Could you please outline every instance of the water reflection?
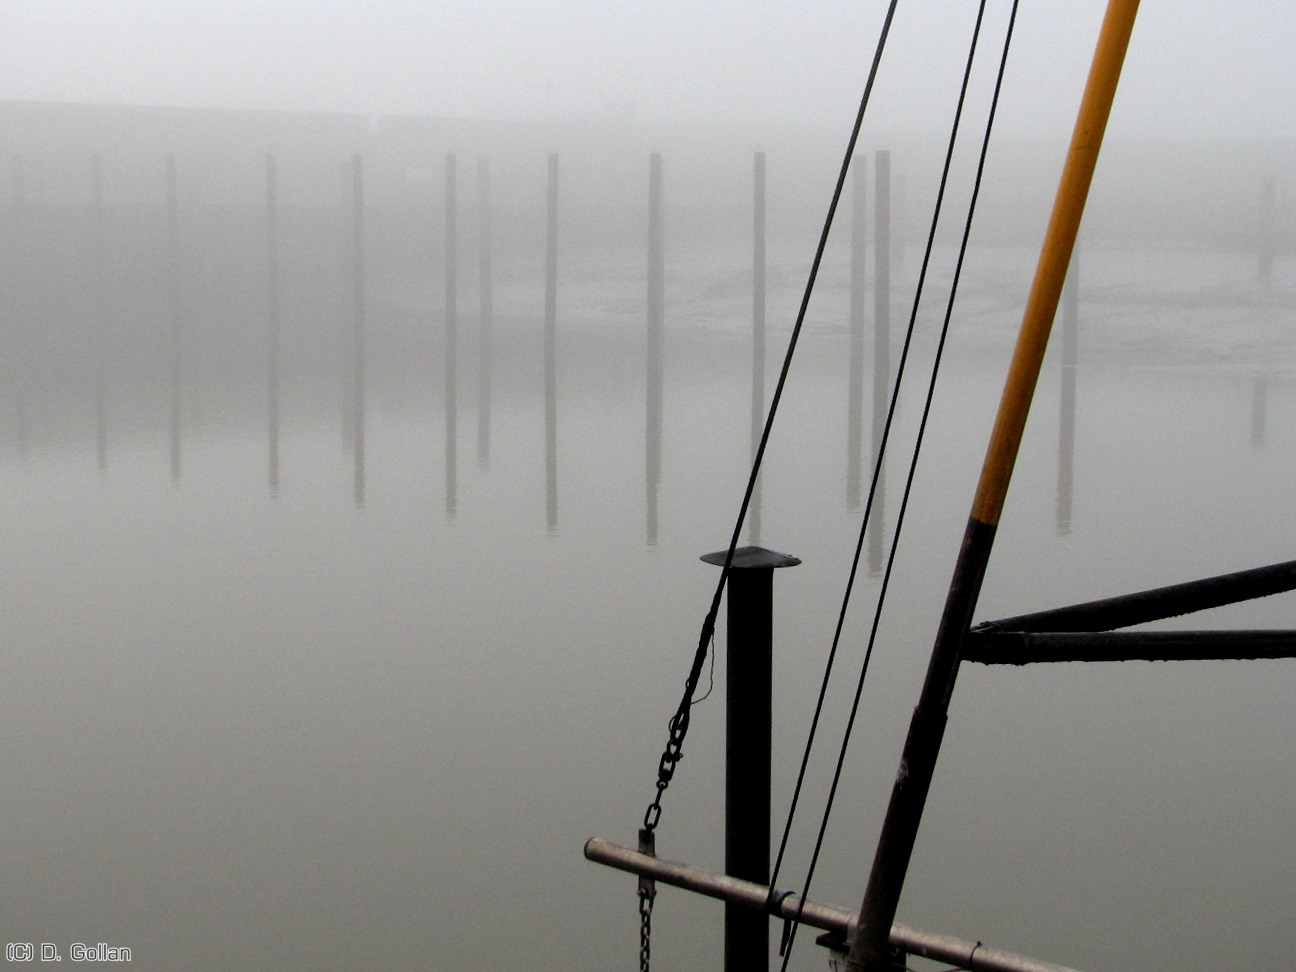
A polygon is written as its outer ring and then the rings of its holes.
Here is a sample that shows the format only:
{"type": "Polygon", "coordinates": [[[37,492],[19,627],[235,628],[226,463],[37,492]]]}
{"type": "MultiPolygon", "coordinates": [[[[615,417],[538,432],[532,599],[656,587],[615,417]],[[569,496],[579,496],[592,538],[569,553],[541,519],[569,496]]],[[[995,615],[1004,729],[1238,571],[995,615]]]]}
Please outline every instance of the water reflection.
{"type": "Polygon", "coordinates": [[[548,158],[545,282],[544,361],[546,523],[550,534],[558,529],[557,419],[557,292],[558,270],[558,206],[559,176],[558,155],[552,152],[548,158]]]}
{"type": "Polygon", "coordinates": [[[97,467],[101,473],[108,468],[108,379],[110,353],[109,316],[107,288],[106,241],[103,189],[103,174],[102,157],[96,154],[91,161],[91,212],[94,286],[95,328],[95,433],[97,467]]]}
{"type": "Polygon", "coordinates": [[[865,265],[867,245],[867,205],[866,194],[867,164],[865,156],[861,155],[853,160],[849,314],[849,357],[847,439],[847,479],[846,498],[848,510],[858,510],[861,502],[864,371],[865,319],[865,300],[866,292],[865,265]]]}
{"type": "Polygon", "coordinates": [[[457,329],[457,206],[456,157],[449,153],[445,160],[445,466],[446,472],[445,507],[447,519],[454,520],[457,511],[458,495],[457,448],[457,329]]]}
{"type": "Polygon", "coordinates": [[[479,219],[478,249],[479,263],[479,358],[477,432],[477,454],[479,465],[486,468],[490,461],[491,419],[491,388],[493,361],[494,296],[491,213],[490,161],[483,158],[478,163],[479,219]]]}
{"type": "Polygon", "coordinates": [[[349,184],[351,256],[350,262],[353,320],[352,402],[351,429],[353,456],[353,501],[356,509],[363,509],[365,502],[366,341],[363,163],[361,155],[357,153],[352,158],[349,184]]]}
{"type": "MultiPolygon", "coordinates": [[[[348,164],[345,205],[330,162],[326,204],[297,224],[296,171],[283,159],[255,157],[236,231],[241,260],[219,284],[240,301],[190,283],[195,240],[217,214],[158,212],[159,154],[140,170],[149,201],[133,265],[121,252],[115,206],[96,216],[110,268],[140,282],[110,293],[106,312],[85,274],[82,302],[52,313],[53,290],[24,277],[23,328],[7,322],[3,388],[5,540],[16,569],[3,576],[12,651],[0,693],[0,724],[13,754],[5,819],[16,857],[0,908],[24,927],[80,936],[87,908],[156,968],[215,965],[293,969],[382,963],[443,968],[518,964],[513,936],[455,934],[495,908],[522,915],[519,929],[577,972],[609,967],[634,949],[633,884],[582,863],[578,846],[591,831],[632,838],[654,745],[635,738],[672,704],[666,658],[690,635],[704,580],[689,567],[732,510],[735,475],[717,483],[714,468],[748,458],[746,402],[763,396],[757,346],[763,207],[753,191],[752,364],[747,363],[745,256],[697,268],[707,284],[726,280],[725,327],[682,326],[665,342],[661,161],[650,165],[647,394],[640,402],[642,225],[612,259],[582,247],[578,200],[563,198],[562,538],[555,542],[556,503],[540,526],[539,423],[545,422],[545,505],[557,487],[557,259],[547,259],[543,414],[532,310],[496,333],[497,396],[477,425],[490,431],[491,475],[462,472],[454,529],[438,509],[440,391],[424,364],[438,346],[439,288],[424,259],[404,276],[375,171],[348,164]],[[208,420],[184,436],[184,491],[169,488],[158,421],[172,386],[170,241],[180,242],[184,396],[206,395],[208,420]],[[112,466],[99,476],[88,467],[107,439],[85,421],[89,389],[49,366],[65,337],[112,380],[112,466]],[[113,368],[93,361],[97,327],[116,313],[133,321],[113,368]],[[649,551],[624,548],[643,526],[636,455],[644,429],[649,551]],[[279,446],[292,460],[273,503],[266,497],[266,425],[273,492],[279,446]],[[336,403],[346,385],[350,453],[336,447],[336,403]],[[557,888],[576,910],[533,908],[537,886],[557,888]],[[664,449],[672,449],[672,488],[657,505],[664,449]],[[615,299],[580,288],[618,273],[615,299]],[[364,494],[365,432],[378,489],[364,494]],[[366,348],[366,287],[379,321],[366,348]],[[140,915],[167,912],[165,931],[140,915]],[[402,312],[414,337],[398,344],[402,312]],[[355,465],[355,517],[346,480],[355,465]]],[[[1256,670],[966,673],[967,704],[950,750],[915,910],[961,909],[1015,927],[1001,896],[1035,895],[1041,862],[1078,876],[1081,887],[1044,917],[1119,893],[1150,872],[1148,858],[1229,844],[1237,873],[1216,875],[1224,921],[1281,898],[1292,858],[1286,837],[1250,807],[1255,781],[1237,784],[1237,752],[1256,754],[1275,775],[1261,794],[1288,820],[1285,740],[1292,679],[1276,666],[1256,670]],[[1098,860],[1087,849],[1116,826],[1128,841],[1147,819],[1159,822],[1138,861],[1098,860]],[[1096,780],[1144,803],[1132,823],[1085,808],[1096,780]],[[974,865],[976,897],[944,880],[959,855],[974,865]],[[1067,748],[1123,756],[1073,772],[1067,748]],[[1005,792],[1015,801],[1012,820],[995,826],[1005,792]],[[1162,736],[1148,713],[1173,715],[1162,736]],[[1215,829],[1241,814],[1238,833],[1215,829]]],[[[1056,482],[1051,432],[1025,444],[1012,510],[1043,510],[1042,539],[1013,515],[986,596],[1009,613],[1282,558],[1290,430],[1264,413],[1286,407],[1286,389],[1260,367],[1154,372],[1086,360],[1087,418],[1098,476],[1072,481],[1076,362],[1062,321],[1064,395],[1056,482]],[[1076,488],[1086,509],[1119,511],[1119,533],[1084,530],[1059,543],[1046,522],[1076,488]],[[1197,535],[1174,527],[1217,520],[1224,497],[1230,529],[1197,535]],[[1193,427],[1193,451],[1164,430],[1193,427]]],[[[808,723],[802,692],[840,590],[841,437],[861,438],[868,377],[849,350],[860,416],[842,415],[845,338],[838,322],[806,337],[797,385],[766,470],[791,503],[766,510],[766,526],[807,556],[805,581],[775,607],[789,637],[779,676],[780,720],[808,723]]],[[[925,640],[942,592],[931,579],[958,539],[985,426],[978,403],[996,398],[1001,371],[953,348],[948,371],[959,395],[934,415],[930,440],[937,483],[916,495],[912,542],[921,567],[896,580],[906,599],[888,635],[896,664],[925,640]]],[[[665,838],[716,849],[718,734],[700,707],[688,758],[665,813],[665,838]]],[[[540,216],[537,160],[530,160],[530,222],[498,246],[500,305],[538,306],[538,250],[550,249],[556,201],[540,216]]],[[[686,940],[679,967],[713,966],[712,915],[662,908],[662,939],[686,940]]],[[[1093,279],[1107,264],[1086,251],[1086,350],[1122,307],[1093,279]]],[[[869,730],[898,748],[886,703],[912,698],[900,676],[877,687],[869,730]]],[[[827,862],[826,900],[858,893],[857,860],[845,853],[827,862]]],[[[1088,944],[1062,921],[1040,953],[1085,966],[1088,944]]],[[[882,746],[877,773],[862,766],[851,793],[885,793],[894,764],[882,746]]],[[[85,255],[84,163],[68,241],[85,255]]],[[[998,321],[1005,300],[968,282],[976,313],[998,321]]],[[[1167,912],[1201,907],[1171,881],[1158,896],[1167,912]]],[[[768,274],[771,309],[791,300],[792,274],[768,274]]],[[[39,210],[17,236],[31,242],[58,215],[39,210]]],[[[872,807],[845,812],[851,833],[865,828],[872,807]]],[[[794,766],[793,743],[777,740],[776,766],[794,766]]],[[[745,198],[730,235],[745,244],[745,198]]],[[[1155,253],[1148,266],[1178,265],[1181,254],[1155,253]]],[[[1216,967],[1180,953],[1184,968],[1216,967]]],[[[1175,325],[1199,309],[1181,301],[1175,325]]]]}
{"type": "Polygon", "coordinates": [[[1251,407],[1250,440],[1253,447],[1258,448],[1263,448],[1265,438],[1268,394],[1268,377],[1263,374],[1258,374],[1252,378],[1251,395],[1251,407]]]}
{"type": "Polygon", "coordinates": [[[26,457],[29,447],[29,432],[27,398],[28,390],[27,333],[29,329],[25,318],[34,312],[29,282],[29,269],[21,243],[30,237],[26,207],[25,170],[22,157],[14,154],[11,161],[11,204],[7,212],[11,241],[7,255],[10,268],[5,311],[13,325],[7,354],[14,390],[14,422],[19,454],[26,457]]]}
{"type": "Polygon", "coordinates": [[[651,547],[658,542],[658,491],[661,483],[664,332],[664,238],[662,188],[662,161],[660,153],[655,152],[650,155],[647,279],[646,457],[645,468],[647,507],[647,542],[651,547]]]}
{"type": "Polygon", "coordinates": [[[1059,430],[1059,448],[1056,511],[1056,532],[1060,537],[1071,534],[1073,513],[1077,362],[1080,291],[1080,250],[1078,244],[1073,251],[1062,295],[1061,362],[1061,376],[1059,430]]]}
{"type": "Polygon", "coordinates": [[[891,200],[891,152],[879,149],[875,157],[874,302],[875,316],[872,433],[871,457],[877,480],[867,534],[867,565],[870,575],[878,575],[882,571],[886,526],[886,497],[885,466],[880,460],[890,389],[890,335],[892,258],[893,254],[891,200]]]}
{"type": "Polygon", "coordinates": [[[265,165],[267,273],[267,412],[269,449],[268,462],[268,483],[271,496],[277,496],[280,483],[280,394],[281,316],[279,270],[279,241],[276,166],[275,155],[267,154],[265,165]]]}
{"type": "Polygon", "coordinates": [[[181,245],[179,235],[176,156],[172,153],[166,157],[166,202],[167,258],[169,289],[171,365],[170,371],[169,422],[170,466],[172,482],[178,484],[181,478],[182,344],[182,312],[181,245]]]}

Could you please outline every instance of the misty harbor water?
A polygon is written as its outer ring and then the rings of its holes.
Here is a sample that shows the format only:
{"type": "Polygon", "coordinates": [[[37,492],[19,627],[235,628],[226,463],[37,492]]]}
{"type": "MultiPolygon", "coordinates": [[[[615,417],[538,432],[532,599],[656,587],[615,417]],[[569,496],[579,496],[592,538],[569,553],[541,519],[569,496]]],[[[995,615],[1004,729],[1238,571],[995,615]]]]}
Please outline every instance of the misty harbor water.
{"type": "MultiPolygon", "coordinates": [[[[267,311],[265,259],[249,255],[244,278],[216,277],[181,243],[175,278],[162,258],[142,281],[115,269],[67,305],[73,280],[32,265],[11,277],[0,457],[6,646],[0,692],[4,795],[0,912],[9,941],[125,947],[136,969],[629,969],[639,949],[634,878],[584,862],[581,844],[593,834],[632,845],[716,574],[697,557],[727,543],[751,456],[750,242],[745,225],[695,241],[667,236],[660,372],[650,375],[648,244],[640,221],[621,246],[561,247],[549,331],[544,248],[503,239],[489,272],[475,265],[471,168],[461,166],[458,308],[445,308],[444,265],[368,238],[363,299],[351,300],[347,219],[281,224],[282,299],[267,311]],[[494,275],[485,306],[474,288],[494,275]]],[[[1084,969],[1282,968],[1296,950],[1296,766],[1290,753],[1296,661],[964,668],[900,920],[1084,969]]],[[[1076,357],[1051,350],[977,618],[989,619],[1290,559],[1296,440],[1291,262],[1280,255],[1264,288],[1249,254],[1087,245],[1081,259],[1076,357]]],[[[857,729],[812,898],[856,907],[967,511],[1033,257],[1028,247],[997,247],[972,253],[857,729]]],[[[851,494],[847,258],[832,250],[763,473],[758,541],[804,561],[775,577],[775,824],[781,826],[860,520],[851,494]]],[[[723,859],[723,690],[700,704],[658,830],[658,853],[718,870],[723,859]]],[[[721,906],[663,888],[654,917],[654,961],[663,969],[720,966],[721,906]]],[[[767,389],[796,308],[810,241],[771,237],[767,389]]],[[[824,732],[836,743],[882,578],[871,561],[855,597],[824,732]]],[[[815,753],[781,885],[799,888],[830,767],[828,751],[815,753]]],[[[1214,611],[1194,626],[1293,627],[1290,596],[1214,611]]],[[[894,266],[893,371],[920,255],[911,245],[894,266]]],[[[899,450],[888,462],[881,537],[893,528],[907,461],[899,450]]],[[[166,223],[142,227],[115,213],[116,230],[167,254],[166,223]]],[[[922,311],[912,368],[927,369],[940,308],[922,311]]],[[[901,399],[896,441],[912,438],[922,398],[918,388],[901,399]]],[[[791,967],[822,969],[826,954],[803,936],[791,967]]],[[[232,217],[212,214],[210,232],[232,234],[232,217]]],[[[258,216],[235,228],[260,247],[258,216]]]]}

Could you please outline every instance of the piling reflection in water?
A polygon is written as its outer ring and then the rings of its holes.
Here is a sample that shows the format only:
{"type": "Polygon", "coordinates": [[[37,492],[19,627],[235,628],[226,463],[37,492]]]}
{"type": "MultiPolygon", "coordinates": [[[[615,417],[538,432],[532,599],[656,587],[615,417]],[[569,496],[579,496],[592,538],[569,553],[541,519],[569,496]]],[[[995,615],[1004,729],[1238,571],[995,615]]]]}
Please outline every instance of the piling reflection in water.
{"type": "Polygon", "coordinates": [[[866,190],[867,166],[865,156],[853,159],[852,208],[849,292],[849,365],[847,415],[847,473],[846,496],[848,510],[858,510],[861,500],[862,460],[862,419],[864,379],[865,271],[867,226],[866,221],[866,190]]]}
{"type": "MultiPolygon", "coordinates": [[[[685,250],[682,168],[671,245],[702,283],[721,295],[706,321],[684,300],[693,281],[680,273],[669,376],[661,366],[664,339],[664,193],[659,183],[649,252],[656,368],[640,401],[644,284],[642,161],[633,158],[635,218],[616,245],[593,254],[574,192],[579,158],[564,158],[561,349],[554,344],[542,419],[540,351],[541,154],[517,163],[530,185],[519,203],[511,193],[511,170],[493,161],[495,213],[509,237],[496,236],[499,306],[519,307],[523,326],[498,328],[491,475],[469,463],[459,485],[464,502],[452,528],[435,496],[441,487],[441,199],[439,152],[423,187],[422,238],[438,256],[412,254],[388,221],[372,160],[366,186],[349,152],[331,159],[308,209],[298,189],[306,180],[290,154],[245,159],[247,180],[236,222],[190,203],[188,164],[177,165],[185,209],[179,212],[184,490],[173,490],[166,474],[165,413],[171,348],[163,151],[151,153],[137,171],[148,205],[125,213],[112,154],[103,156],[103,226],[114,359],[99,363],[110,379],[111,465],[102,477],[91,468],[103,442],[90,423],[97,294],[92,292],[86,158],[71,167],[75,206],[61,210],[29,198],[23,234],[0,212],[4,251],[24,273],[0,260],[6,314],[14,280],[26,303],[4,323],[0,357],[5,501],[15,513],[5,535],[24,576],[15,575],[11,625],[16,652],[8,708],[14,752],[29,764],[53,768],[15,781],[5,825],[15,834],[19,876],[7,898],[8,912],[33,891],[48,894],[34,905],[68,930],[76,925],[75,906],[20,876],[39,873],[40,848],[103,843],[106,820],[115,852],[111,875],[93,859],[67,874],[104,913],[167,967],[253,941],[234,964],[294,967],[292,956],[255,956],[260,943],[282,936],[355,950],[354,965],[390,946],[398,963],[452,968],[477,944],[365,926],[359,946],[346,916],[366,912],[400,915],[422,875],[499,854],[483,834],[506,833],[518,816],[499,800],[499,773],[471,775],[457,742],[467,727],[489,756],[536,764],[515,786],[545,789],[554,770],[529,756],[558,751],[570,741],[568,718],[554,719],[545,699],[564,698],[579,717],[605,719],[608,698],[633,700],[660,673],[641,648],[664,640],[646,629],[658,605],[697,598],[697,583],[667,559],[693,562],[697,537],[725,525],[749,400],[765,395],[758,353],[759,175],[754,178],[752,336],[747,336],[746,211],[730,211],[736,259],[709,243],[685,250]],[[650,489],[661,479],[666,436],[671,436],[675,505],[663,504],[659,539],[654,492],[650,536],[659,544],[589,568],[629,533],[644,529],[643,500],[634,495],[647,409],[650,489]],[[563,459],[561,542],[547,535],[541,519],[540,423],[556,451],[556,387],[562,381],[563,459]],[[282,328],[281,458],[288,468],[273,504],[265,493],[273,471],[277,273],[282,328]],[[141,909],[115,904],[122,881],[145,889],[148,909],[178,900],[174,928],[153,942],[141,909]],[[517,632],[558,630],[564,641],[554,663],[532,667],[551,681],[517,676],[529,663],[517,632]],[[248,882],[289,901],[296,889],[325,877],[309,907],[251,913],[244,906],[248,882]],[[68,794],[91,787],[98,797],[73,815],[49,814],[58,778],[68,794]],[[358,866],[349,840],[376,812],[389,825],[358,866]],[[612,631],[588,614],[604,574],[617,603],[612,631]],[[206,390],[213,414],[212,434],[198,436],[190,403],[195,389],[206,390]],[[351,512],[350,468],[356,437],[364,514],[351,512]],[[453,646],[468,645],[493,667],[456,663],[453,646]],[[150,772],[182,755],[206,772],[150,772]],[[225,824],[256,818],[255,847],[225,824]],[[397,874],[387,864],[414,848],[418,867],[397,874]],[[721,483],[703,468],[718,453],[729,471],[721,483]],[[225,251],[212,250],[207,227],[230,232],[225,251]],[[377,489],[364,497],[365,440],[377,489]],[[338,449],[339,402],[345,410],[348,448],[338,449]],[[189,931],[223,915],[216,935],[189,931]],[[662,422],[665,390],[672,394],[672,424],[662,422]],[[256,863],[279,847],[272,874],[256,863]],[[76,252],[61,271],[47,256],[76,252]],[[64,217],[68,233],[41,236],[64,217]]],[[[1238,370],[1187,367],[1147,384],[1140,371],[1087,358],[1086,380],[1103,389],[1102,409],[1087,407],[1086,466],[1129,469],[1157,495],[1126,497],[1120,484],[1076,483],[1077,527],[1119,501],[1122,556],[1114,558],[1104,530],[1078,531],[1064,543],[1050,533],[995,581],[1011,611],[1031,607],[1038,576],[1106,592],[1158,583],[1166,560],[1195,545],[1181,536],[1154,536],[1162,511],[1199,500],[1207,511],[1223,495],[1249,520],[1222,532],[1203,556],[1245,564],[1281,519],[1286,422],[1267,429],[1265,408],[1286,390],[1264,378],[1270,344],[1238,370]],[[1191,458],[1164,430],[1191,424],[1201,441],[1191,458]],[[1272,456],[1247,446],[1249,406],[1252,442],[1268,437],[1272,456]],[[1226,492],[1255,476],[1255,493],[1226,492]]],[[[768,467],[789,499],[770,512],[780,532],[828,542],[804,599],[788,599],[788,629],[807,633],[836,607],[843,479],[821,471],[841,461],[847,340],[838,323],[808,333],[790,401],[795,447],[777,427],[768,467]]],[[[434,903],[454,924],[547,879],[595,885],[575,853],[570,874],[516,854],[524,873],[500,880],[488,866],[465,893],[434,903]]],[[[1149,308],[1121,303],[1099,274],[1130,254],[1084,253],[1086,350],[1149,308]]],[[[994,396],[1002,377],[986,358],[1003,350],[988,327],[969,357],[951,353],[950,372],[970,403],[994,396]]],[[[771,312],[796,298],[799,281],[783,280],[782,167],[767,169],[771,312]]],[[[928,496],[930,516],[913,516],[917,547],[942,559],[962,514],[959,489],[928,496]]],[[[564,800],[526,814],[528,847],[577,847],[584,826],[564,800]]],[[[1022,477],[1019,507],[1045,515],[1054,498],[1053,431],[1022,455],[1042,475],[1022,477]]],[[[979,460],[983,437],[967,434],[967,422],[932,423],[931,455],[979,460]]],[[[1004,780],[1034,741],[1030,732],[991,718],[977,730],[1005,733],[1006,754],[987,779],[1004,780]]],[[[1003,791],[991,785],[961,794],[967,815],[933,835],[956,849],[961,826],[1003,791]]],[[[851,336],[860,415],[853,425],[861,453],[870,335],[851,336]]],[[[966,286],[973,314],[1009,316],[1001,290],[966,286]]],[[[1243,323],[1262,337],[1286,327],[1291,302],[1273,301],[1271,324],[1255,316],[1243,323]]],[[[1258,720],[1218,749],[1225,776],[1231,747],[1272,736],[1258,720]]],[[[1230,289],[1247,290],[1255,273],[1249,252],[1231,265],[1230,289]]],[[[1057,859],[1082,864],[1089,831],[1069,835],[1057,859]]],[[[1148,256],[1150,269],[1202,267],[1178,251],[1148,256]]],[[[1156,310],[1176,321],[1198,313],[1189,298],[1156,310]]],[[[928,612],[908,609],[897,637],[909,637],[928,612]]],[[[1062,706],[1025,714],[1047,731],[1062,706]]],[[[1177,677],[1188,698],[1201,687],[1194,674],[1177,677]]],[[[809,715],[790,692],[789,724],[809,715]]],[[[1167,765],[1197,765],[1187,745],[1167,765]]],[[[1254,889],[1254,901],[1275,900],[1273,886],[1254,889]]],[[[1177,795],[1191,800],[1210,787],[1191,786],[1177,795]]],[[[1203,331],[1220,315],[1202,307],[1203,331]]],[[[1081,876],[1099,887],[1098,865],[1081,876]]]]}
{"type": "Polygon", "coordinates": [[[354,458],[353,475],[353,494],[355,509],[363,509],[365,502],[365,383],[366,327],[365,306],[363,169],[362,156],[358,153],[353,156],[350,175],[351,247],[351,268],[354,334],[353,357],[353,389],[352,433],[354,458]]]}
{"type": "Polygon", "coordinates": [[[445,162],[445,433],[446,517],[452,521],[457,511],[457,243],[457,210],[456,159],[453,154],[447,154],[445,162]]]}
{"type": "Polygon", "coordinates": [[[102,158],[96,154],[91,160],[91,212],[94,277],[95,339],[95,434],[97,467],[101,473],[108,468],[108,421],[107,417],[108,375],[110,344],[108,328],[106,249],[102,158]]]}
{"type": "Polygon", "coordinates": [[[1059,536],[1069,535],[1072,531],[1077,363],[1080,289],[1080,251],[1078,243],[1073,251],[1062,296],[1061,371],[1058,474],[1056,512],[1056,531],[1059,536]]]}
{"type": "Polygon", "coordinates": [[[274,155],[266,155],[266,234],[267,256],[267,412],[269,451],[268,460],[268,483],[271,496],[277,496],[280,483],[279,450],[281,326],[280,318],[279,259],[276,164],[274,155]]]}
{"type": "Polygon", "coordinates": [[[882,569],[885,544],[885,474],[880,458],[887,411],[890,376],[890,337],[892,241],[891,236],[891,152],[879,149],[875,159],[874,302],[875,317],[872,434],[872,465],[877,471],[877,482],[867,532],[867,556],[868,570],[871,575],[879,575],[882,569]]]}
{"type": "Polygon", "coordinates": [[[549,533],[556,532],[558,525],[557,438],[557,361],[556,338],[557,305],[558,213],[558,154],[551,153],[548,158],[544,345],[546,494],[546,522],[549,533]]]}
{"type": "MultiPolygon", "coordinates": [[[[12,202],[9,215],[15,243],[10,269],[11,287],[7,288],[12,297],[12,306],[6,308],[15,323],[30,312],[31,300],[25,292],[27,288],[27,275],[18,241],[25,239],[28,235],[25,215],[25,171],[22,156],[14,155],[11,164],[12,202]]],[[[25,348],[20,346],[20,338],[14,336],[8,356],[15,386],[14,414],[19,456],[26,457],[29,447],[29,434],[25,370],[22,364],[25,348]]]]}
{"type": "Polygon", "coordinates": [[[479,293],[480,297],[477,438],[477,454],[479,465],[485,468],[490,464],[491,407],[491,383],[493,367],[493,263],[491,229],[490,165],[488,159],[480,159],[478,163],[479,217],[478,251],[479,259],[479,293]]]}
{"type": "Polygon", "coordinates": [[[1268,390],[1268,380],[1266,375],[1258,374],[1252,378],[1251,397],[1251,416],[1250,437],[1251,445],[1256,448],[1263,447],[1265,438],[1268,390]]]}
{"type": "Polygon", "coordinates": [[[179,483],[181,476],[181,407],[182,379],[181,266],[178,212],[176,156],[172,154],[166,157],[166,210],[169,277],[171,362],[169,442],[171,476],[173,483],[179,483]]]}
{"type": "Polygon", "coordinates": [[[647,262],[647,357],[646,410],[646,454],[647,544],[656,545],[658,537],[658,492],[661,480],[662,416],[664,331],[664,234],[662,204],[662,162],[660,153],[654,152],[650,158],[648,247],[647,262]]]}

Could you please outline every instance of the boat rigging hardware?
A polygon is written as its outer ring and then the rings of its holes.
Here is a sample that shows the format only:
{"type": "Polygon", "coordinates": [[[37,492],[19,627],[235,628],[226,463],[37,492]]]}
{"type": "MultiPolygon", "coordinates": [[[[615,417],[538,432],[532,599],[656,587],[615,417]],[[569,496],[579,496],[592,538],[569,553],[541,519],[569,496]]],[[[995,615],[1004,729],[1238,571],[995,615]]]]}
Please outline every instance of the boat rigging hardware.
{"type": "MultiPolygon", "coordinates": [[[[678,862],[657,858],[599,838],[591,838],[585,845],[584,854],[587,859],[664,884],[763,911],[771,901],[773,915],[832,933],[847,942],[853,935],[858,922],[858,914],[840,907],[801,900],[795,893],[782,891],[678,862]]],[[[944,963],[967,972],[1072,972],[1076,970],[962,939],[895,923],[890,930],[889,945],[895,951],[944,963]]]]}
{"type": "Polygon", "coordinates": [[[1296,561],[1289,561],[1169,586],[979,624],[969,631],[965,644],[965,659],[977,663],[1018,665],[1049,662],[1212,660],[1270,659],[1296,657],[1296,630],[1123,631],[1115,630],[1280,593],[1296,590],[1296,561]]]}
{"type": "MultiPolygon", "coordinates": [[[[690,711],[704,661],[712,641],[723,594],[738,547],[739,539],[756,486],[775,418],[781,401],[838,206],[892,26],[899,0],[889,0],[888,6],[857,111],[793,328],[770,402],[763,430],[753,458],[751,470],[721,572],[709,610],[704,620],[681,702],[669,725],[668,741],[659,763],[655,796],[646,811],[641,833],[653,834],[660,820],[662,799],[682,755],[682,745],[690,722],[690,711]]],[[[649,972],[648,953],[652,899],[641,890],[639,897],[643,940],[641,947],[641,972],[649,972]]]]}
{"type": "Polygon", "coordinates": [[[1022,632],[972,629],[965,643],[965,660],[988,665],[1022,665],[1038,663],[1129,661],[1260,660],[1296,657],[1296,630],[1221,630],[1156,632],[1022,632]]]}
{"type": "MultiPolygon", "coordinates": [[[[1018,0],[1012,0],[988,113],[986,119],[960,243],[916,435],[913,442],[908,471],[890,543],[890,549],[873,612],[873,618],[857,680],[855,695],[839,746],[837,762],[801,893],[808,895],[826,832],[876,641],[925,436],[973,224],[1016,23],[1018,0]]],[[[891,398],[875,452],[873,475],[853,559],[803,756],[770,883],[777,881],[797,807],[801,786],[816,734],[819,717],[842,632],[877,493],[914,333],[942,212],[949,174],[958,142],[962,117],[976,58],[987,0],[981,0],[977,13],[922,262],[891,398]]],[[[780,969],[787,970],[796,933],[795,924],[786,931],[786,946],[779,952],[783,959],[780,969]]],[[[889,969],[903,967],[903,959],[888,955],[883,966],[889,969]]],[[[879,268],[878,289],[884,286],[879,268]]]]}
{"type": "Polygon", "coordinates": [[[1108,0],[1064,165],[973,502],[918,703],[913,715],[860,910],[860,927],[852,937],[846,967],[853,972],[879,972],[889,967],[888,941],[927,800],[952,695],[1035,390],[1138,9],[1139,0],[1108,0]]]}
{"type": "MultiPolygon", "coordinates": [[[[651,933],[651,916],[656,894],[655,880],[645,874],[639,874],[638,893],[640,924],[640,972],[649,972],[650,967],[651,933]]],[[[652,830],[646,827],[639,830],[639,852],[649,857],[655,857],[655,836],[652,830]]]]}

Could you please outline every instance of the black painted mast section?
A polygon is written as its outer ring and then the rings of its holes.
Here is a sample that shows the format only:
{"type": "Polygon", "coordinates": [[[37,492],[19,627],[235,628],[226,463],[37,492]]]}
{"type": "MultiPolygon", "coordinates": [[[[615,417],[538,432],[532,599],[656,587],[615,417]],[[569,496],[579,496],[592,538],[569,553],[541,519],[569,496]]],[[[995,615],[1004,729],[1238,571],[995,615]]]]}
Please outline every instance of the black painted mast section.
{"type": "Polygon", "coordinates": [[[965,660],[987,664],[1011,664],[1114,661],[1230,660],[1296,657],[1296,630],[1120,631],[1114,630],[1134,626],[1296,589],[1296,560],[1219,576],[983,623],[971,629],[965,642],[965,660]]]}
{"type": "Polygon", "coordinates": [[[1243,630],[1096,632],[1023,632],[973,629],[965,642],[965,660],[990,665],[1021,665],[1038,663],[1156,661],[1261,660],[1296,657],[1296,630],[1243,630]]]}
{"type": "Polygon", "coordinates": [[[977,630],[999,630],[1021,632],[1101,632],[1161,620],[1248,600],[1296,590],[1296,561],[1288,561],[1199,580],[1002,619],[980,625],[977,630]]]}
{"type": "MultiPolygon", "coordinates": [[[[702,556],[702,561],[723,568],[729,559],[726,666],[725,873],[730,877],[766,885],[770,879],[772,739],[773,570],[798,565],[800,559],[755,546],[734,549],[731,561],[728,549],[702,556]]],[[[725,905],[724,940],[724,972],[757,972],[769,966],[769,914],[731,902],[725,905]]]]}
{"type": "MultiPolygon", "coordinates": [[[[762,150],[754,154],[753,185],[753,266],[752,289],[752,369],[751,426],[751,463],[756,464],[764,424],[765,408],[767,257],[766,248],[766,157],[762,150]]],[[[759,544],[761,529],[761,479],[755,481],[749,516],[749,535],[751,543],[759,544]]]]}

